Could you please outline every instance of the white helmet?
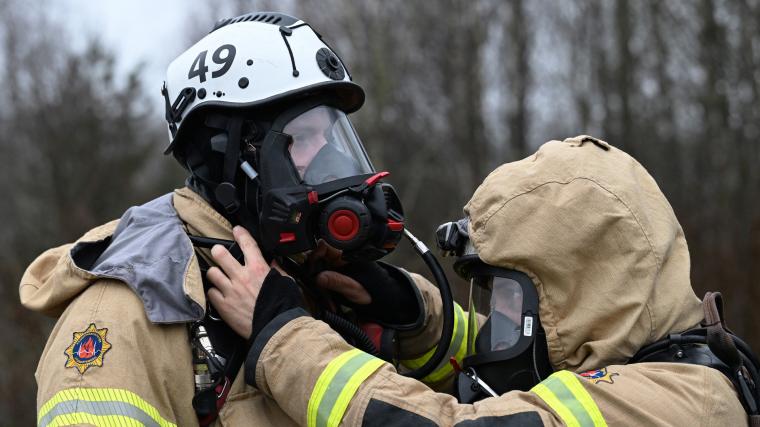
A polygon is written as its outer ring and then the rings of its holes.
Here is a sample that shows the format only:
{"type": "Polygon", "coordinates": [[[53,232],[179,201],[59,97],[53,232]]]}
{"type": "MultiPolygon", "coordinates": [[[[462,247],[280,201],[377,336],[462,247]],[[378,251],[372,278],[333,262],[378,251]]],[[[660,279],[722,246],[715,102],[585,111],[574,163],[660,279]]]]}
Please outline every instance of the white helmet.
{"type": "Polygon", "coordinates": [[[165,99],[170,142],[164,153],[168,154],[183,137],[183,124],[197,112],[211,106],[235,108],[249,108],[292,97],[315,93],[328,92],[337,97],[338,107],[348,114],[360,108],[364,100],[364,91],[353,82],[343,63],[307,23],[285,14],[268,12],[255,12],[233,18],[221,20],[209,34],[183,53],[169,65],[162,93],[165,99]]]}

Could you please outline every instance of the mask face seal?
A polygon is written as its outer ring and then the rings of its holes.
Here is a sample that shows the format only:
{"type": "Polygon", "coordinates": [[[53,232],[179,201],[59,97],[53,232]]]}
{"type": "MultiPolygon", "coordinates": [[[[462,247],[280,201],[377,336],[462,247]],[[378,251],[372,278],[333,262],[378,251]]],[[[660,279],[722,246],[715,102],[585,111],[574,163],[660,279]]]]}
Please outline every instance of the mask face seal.
{"type": "Polygon", "coordinates": [[[538,295],[535,286],[529,276],[519,271],[492,266],[483,262],[479,257],[467,234],[468,219],[442,225],[437,232],[438,246],[445,251],[459,256],[453,267],[461,277],[470,281],[469,314],[469,325],[479,325],[475,327],[468,327],[467,345],[469,355],[462,362],[463,370],[458,379],[459,402],[468,403],[487,397],[492,391],[498,395],[514,390],[527,391],[553,372],[549,361],[545,334],[540,324],[538,295]],[[478,383],[484,383],[491,391],[484,387],[478,383]]]}

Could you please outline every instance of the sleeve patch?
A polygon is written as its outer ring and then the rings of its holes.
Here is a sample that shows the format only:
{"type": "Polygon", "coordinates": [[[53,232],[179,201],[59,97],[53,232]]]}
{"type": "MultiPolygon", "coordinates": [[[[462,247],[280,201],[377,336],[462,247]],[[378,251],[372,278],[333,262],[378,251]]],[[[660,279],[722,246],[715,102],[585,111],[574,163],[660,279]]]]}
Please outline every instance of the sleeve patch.
{"type": "Polygon", "coordinates": [[[617,373],[612,373],[608,372],[607,368],[602,368],[600,369],[590,370],[579,374],[585,379],[593,384],[597,384],[601,382],[610,384],[614,384],[613,377],[620,375],[617,373]]]}
{"type": "Polygon", "coordinates": [[[65,368],[76,368],[82,375],[90,366],[95,366],[99,367],[103,366],[104,358],[105,353],[111,349],[112,345],[106,340],[107,328],[98,329],[94,323],[91,323],[88,328],[80,332],[73,332],[73,341],[64,352],[67,358],[65,368]]]}

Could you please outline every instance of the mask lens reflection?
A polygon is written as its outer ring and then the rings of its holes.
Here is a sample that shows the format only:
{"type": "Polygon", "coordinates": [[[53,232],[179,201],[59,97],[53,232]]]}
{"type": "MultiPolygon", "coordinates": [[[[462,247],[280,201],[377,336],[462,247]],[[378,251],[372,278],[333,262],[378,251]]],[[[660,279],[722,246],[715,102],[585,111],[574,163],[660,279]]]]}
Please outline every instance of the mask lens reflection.
{"type": "Polygon", "coordinates": [[[289,150],[293,162],[302,179],[306,169],[317,154],[327,143],[327,134],[329,129],[332,125],[332,121],[326,107],[317,107],[302,114],[291,121],[284,127],[283,132],[292,136],[292,141],[289,150]]]}
{"type": "Polygon", "coordinates": [[[332,107],[318,106],[301,114],[292,120],[283,128],[283,132],[291,136],[292,140],[289,150],[292,161],[302,180],[308,184],[318,184],[345,177],[364,174],[373,172],[372,168],[362,146],[351,125],[345,113],[332,107]]]}
{"type": "Polygon", "coordinates": [[[479,276],[472,279],[471,286],[471,298],[470,311],[475,310],[486,319],[478,333],[475,345],[478,351],[491,351],[504,350],[510,348],[516,344],[521,334],[521,329],[523,305],[523,292],[519,283],[514,280],[496,276],[479,276]]]}
{"type": "Polygon", "coordinates": [[[492,321],[491,336],[491,344],[492,350],[503,350],[511,347],[516,343],[520,335],[520,329],[522,313],[523,297],[522,289],[516,281],[500,277],[493,277],[493,288],[491,298],[491,317],[492,321]]]}

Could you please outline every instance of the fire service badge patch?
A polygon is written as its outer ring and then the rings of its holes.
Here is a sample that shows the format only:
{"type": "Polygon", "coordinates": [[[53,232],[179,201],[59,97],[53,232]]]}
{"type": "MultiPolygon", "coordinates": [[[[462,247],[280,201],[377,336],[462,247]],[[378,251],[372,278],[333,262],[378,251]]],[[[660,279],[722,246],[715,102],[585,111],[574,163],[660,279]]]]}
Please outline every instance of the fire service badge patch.
{"type": "Polygon", "coordinates": [[[613,377],[620,375],[617,373],[609,373],[606,368],[601,368],[584,372],[579,374],[587,380],[595,384],[602,382],[612,384],[614,383],[613,377]]]}
{"type": "Polygon", "coordinates": [[[66,368],[77,368],[82,375],[90,366],[103,366],[103,362],[104,354],[111,348],[111,344],[106,340],[107,328],[98,329],[94,323],[91,323],[88,328],[83,331],[73,333],[73,341],[64,352],[67,357],[66,368]]]}

